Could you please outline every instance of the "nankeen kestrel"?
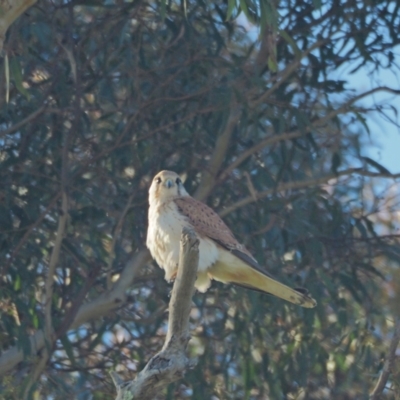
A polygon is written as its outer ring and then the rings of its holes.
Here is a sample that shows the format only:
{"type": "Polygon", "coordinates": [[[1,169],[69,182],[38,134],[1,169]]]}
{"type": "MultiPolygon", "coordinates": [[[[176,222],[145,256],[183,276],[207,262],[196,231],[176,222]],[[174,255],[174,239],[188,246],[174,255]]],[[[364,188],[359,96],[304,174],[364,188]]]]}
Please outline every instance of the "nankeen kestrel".
{"type": "Polygon", "coordinates": [[[179,176],[175,173],[170,171],[161,171],[154,177],[149,192],[149,224],[146,244],[155,260],[165,271],[165,279],[170,280],[176,276],[179,256],[181,231],[184,226],[189,226],[193,228],[199,238],[199,254],[198,275],[194,286],[201,292],[205,292],[209,287],[212,279],[225,283],[231,283],[270,294],[307,308],[312,308],[316,306],[316,302],[308,293],[307,289],[297,288],[293,289],[277,281],[261,268],[249,251],[237,241],[231,231],[214,211],[203,203],[191,197],[186,191],[179,176]]]}

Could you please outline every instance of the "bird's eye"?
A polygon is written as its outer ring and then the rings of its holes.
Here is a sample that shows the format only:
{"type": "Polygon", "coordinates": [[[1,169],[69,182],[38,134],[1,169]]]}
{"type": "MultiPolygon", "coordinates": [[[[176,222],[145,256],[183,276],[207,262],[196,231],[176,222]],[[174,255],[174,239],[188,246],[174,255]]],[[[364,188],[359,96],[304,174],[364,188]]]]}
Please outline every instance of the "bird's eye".
{"type": "Polygon", "coordinates": [[[181,179],[179,178],[176,179],[176,184],[180,185],[179,184],[181,183],[181,179]]]}
{"type": "Polygon", "coordinates": [[[158,176],[155,180],[156,183],[159,184],[161,183],[161,178],[159,177],[158,176]]]}

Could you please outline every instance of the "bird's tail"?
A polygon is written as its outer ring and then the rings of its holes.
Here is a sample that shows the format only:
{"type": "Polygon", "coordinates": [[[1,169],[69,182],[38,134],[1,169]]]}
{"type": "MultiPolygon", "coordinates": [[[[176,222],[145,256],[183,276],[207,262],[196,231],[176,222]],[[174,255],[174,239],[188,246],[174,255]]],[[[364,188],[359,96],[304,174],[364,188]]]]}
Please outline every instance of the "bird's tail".
{"type": "Polygon", "coordinates": [[[306,289],[300,288],[293,289],[279,282],[273,278],[256,269],[237,258],[233,256],[229,264],[218,262],[208,269],[209,276],[213,279],[226,283],[233,283],[248,288],[261,291],[275,296],[306,308],[312,308],[316,306],[317,302],[311,297],[306,289]]]}

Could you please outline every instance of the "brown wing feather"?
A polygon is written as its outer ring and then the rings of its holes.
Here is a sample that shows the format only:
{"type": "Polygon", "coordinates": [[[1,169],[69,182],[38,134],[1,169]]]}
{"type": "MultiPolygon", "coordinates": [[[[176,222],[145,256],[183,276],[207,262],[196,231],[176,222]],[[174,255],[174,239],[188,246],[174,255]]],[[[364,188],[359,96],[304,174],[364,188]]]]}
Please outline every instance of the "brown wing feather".
{"type": "MultiPolygon", "coordinates": [[[[238,242],[231,231],[218,215],[218,214],[205,204],[189,196],[175,198],[174,201],[180,211],[188,220],[193,226],[198,234],[206,236],[212,239],[219,245],[228,250],[235,256],[253,269],[260,273],[266,277],[265,279],[269,279],[268,285],[271,287],[271,282],[275,282],[275,286],[278,285],[278,292],[272,294],[305,307],[314,307],[316,304],[315,300],[310,297],[307,290],[302,288],[296,288],[292,289],[276,281],[275,278],[262,269],[248,250],[238,242]]],[[[250,289],[261,291],[269,294],[268,290],[259,289],[256,285],[251,285],[235,280],[228,279],[227,281],[250,289]]],[[[215,271],[211,271],[216,279],[225,282],[226,269],[223,272],[224,279],[218,279],[216,273],[219,267],[217,262],[213,267],[215,271]]]]}
{"type": "Polygon", "coordinates": [[[260,269],[260,267],[257,262],[248,250],[238,242],[231,231],[215,211],[213,210],[205,204],[189,196],[174,199],[175,203],[182,214],[186,216],[197,232],[212,239],[220,245],[230,251],[234,252],[236,256],[255,268],[260,269]]]}

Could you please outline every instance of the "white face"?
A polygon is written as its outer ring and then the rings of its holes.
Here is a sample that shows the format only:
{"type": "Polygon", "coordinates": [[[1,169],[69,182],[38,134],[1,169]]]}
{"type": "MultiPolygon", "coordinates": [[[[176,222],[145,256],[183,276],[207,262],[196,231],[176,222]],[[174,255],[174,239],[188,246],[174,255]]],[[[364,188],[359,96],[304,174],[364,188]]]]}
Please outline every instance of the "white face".
{"type": "Polygon", "coordinates": [[[150,203],[159,202],[157,203],[162,203],[176,197],[187,196],[188,194],[185,189],[179,175],[174,172],[170,171],[161,171],[154,177],[151,185],[149,191],[149,199],[150,203]]]}

